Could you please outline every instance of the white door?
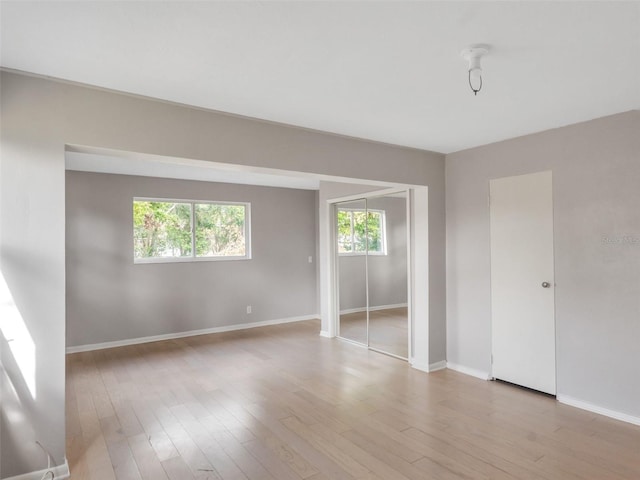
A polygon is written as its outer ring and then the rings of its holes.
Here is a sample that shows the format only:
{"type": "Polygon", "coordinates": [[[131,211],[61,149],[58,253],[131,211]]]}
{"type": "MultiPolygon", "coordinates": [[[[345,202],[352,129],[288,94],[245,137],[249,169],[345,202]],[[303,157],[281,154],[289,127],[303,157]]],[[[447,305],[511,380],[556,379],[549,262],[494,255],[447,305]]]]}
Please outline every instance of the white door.
{"type": "Polygon", "coordinates": [[[492,374],[495,378],[551,394],[556,394],[555,352],[554,283],[552,178],[551,171],[490,180],[491,279],[492,317],[492,374]]]}

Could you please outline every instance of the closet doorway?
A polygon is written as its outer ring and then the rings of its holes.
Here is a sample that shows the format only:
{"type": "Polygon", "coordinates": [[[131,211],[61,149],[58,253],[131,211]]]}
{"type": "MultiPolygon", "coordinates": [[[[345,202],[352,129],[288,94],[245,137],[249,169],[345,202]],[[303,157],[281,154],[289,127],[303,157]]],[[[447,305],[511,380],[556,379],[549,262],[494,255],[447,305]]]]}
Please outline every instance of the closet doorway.
{"type": "Polygon", "coordinates": [[[408,192],[403,191],[335,203],[334,212],[337,291],[336,295],[338,319],[337,332],[340,338],[365,346],[373,350],[406,360],[410,358],[411,332],[409,301],[409,237],[408,192]]]}

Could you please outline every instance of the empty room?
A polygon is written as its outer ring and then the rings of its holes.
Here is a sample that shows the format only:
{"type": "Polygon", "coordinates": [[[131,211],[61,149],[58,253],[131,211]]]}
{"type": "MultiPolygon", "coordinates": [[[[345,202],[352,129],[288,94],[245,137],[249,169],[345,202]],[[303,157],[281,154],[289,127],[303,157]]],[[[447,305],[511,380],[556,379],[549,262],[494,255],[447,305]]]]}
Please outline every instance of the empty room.
{"type": "Polygon", "coordinates": [[[637,480],[640,476],[640,14],[640,2],[250,1],[0,1],[0,477],[4,480],[110,479],[221,480],[405,480],[424,479],[637,480]]]}

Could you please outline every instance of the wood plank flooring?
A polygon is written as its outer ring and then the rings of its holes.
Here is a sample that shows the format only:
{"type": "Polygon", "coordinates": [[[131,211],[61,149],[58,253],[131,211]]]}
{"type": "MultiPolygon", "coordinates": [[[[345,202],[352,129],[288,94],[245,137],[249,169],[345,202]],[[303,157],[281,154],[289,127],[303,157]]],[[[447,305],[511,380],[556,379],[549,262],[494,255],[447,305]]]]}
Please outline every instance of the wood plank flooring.
{"type": "Polygon", "coordinates": [[[426,374],[410,368],[407,363],[339,340],[318,337],[319,322],[311,321],[68,355],[67,360],[67,453],[73,479],[231,479],[235,480],[462,479],[640,479],[640,428],[557,403],[554,399],[500,383],[483,381],[448,370],[426,374]]]}

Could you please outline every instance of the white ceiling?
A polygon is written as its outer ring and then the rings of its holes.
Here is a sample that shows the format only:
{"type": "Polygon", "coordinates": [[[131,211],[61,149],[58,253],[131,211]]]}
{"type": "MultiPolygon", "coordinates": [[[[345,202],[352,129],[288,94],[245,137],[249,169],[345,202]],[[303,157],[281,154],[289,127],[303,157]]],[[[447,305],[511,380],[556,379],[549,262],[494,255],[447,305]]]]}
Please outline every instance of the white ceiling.
{"type": "Polygon", "coordinates": [[[640,2],[237,2],[22,2],[1,2],[1,66],[217,110],[341,134],[446,153],[640,107],[640,2]],[[458,53],[471,43],[488,43],[493,49],[484,60],[484,88],[475,98],[467,85],[466,65],[458,53]]]}

